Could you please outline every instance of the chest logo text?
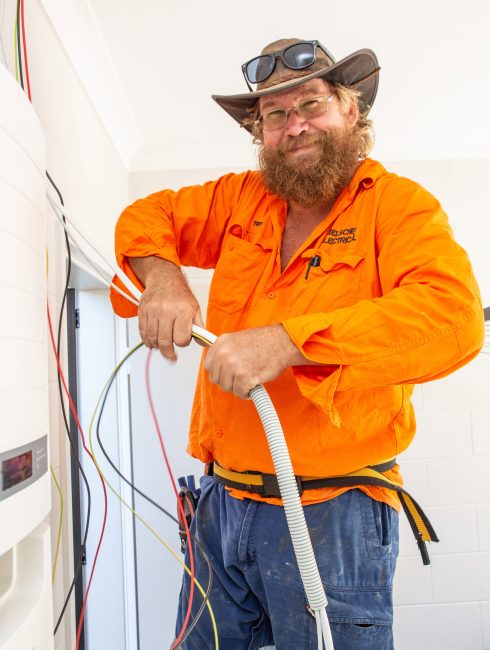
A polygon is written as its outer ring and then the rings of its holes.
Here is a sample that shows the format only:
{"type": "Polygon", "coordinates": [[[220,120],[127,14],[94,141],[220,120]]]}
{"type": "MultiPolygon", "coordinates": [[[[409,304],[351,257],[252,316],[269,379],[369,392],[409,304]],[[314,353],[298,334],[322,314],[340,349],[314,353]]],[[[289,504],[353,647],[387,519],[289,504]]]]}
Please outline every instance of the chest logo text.
{"type": "Polygon", "coordinates": [[[337,244],[345,244],[350,243],[357,240],[356,239],[355,235],[357,227],[350,227],[352,228],[334,229],[330,229],[328,232],[326,237],[323,242],[324,243],[332,245],[337,244]]]}

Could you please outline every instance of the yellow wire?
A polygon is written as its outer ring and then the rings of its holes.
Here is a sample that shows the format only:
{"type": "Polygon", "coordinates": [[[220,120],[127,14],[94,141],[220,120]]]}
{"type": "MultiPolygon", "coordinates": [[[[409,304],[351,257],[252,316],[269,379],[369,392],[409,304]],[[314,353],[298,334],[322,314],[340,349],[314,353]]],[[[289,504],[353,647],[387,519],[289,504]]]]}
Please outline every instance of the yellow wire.
{"type": "MultiPolygon", "coordinates": [[[[106,383],[98,399],[89,425],[88,436],[90,449],[96,466],[106,484],[113,493],[120,501],[156,538],[171,554],[181,565],[190,577],[192,573],[185,563],[174,551],[168,544],[122,497],[109,482],[103,473],[96,459],[92,439],[92,431],[93,425],[98,408],[102,398],[111,380],[112,374],[117,373],[126,360],[135,350],[144,344],[140,343],[125,356],[114,369],[106,383]]],[[[209,612],[213,628],[216,650],[219,650],[219,642],[216,621],[209,599],[206,604],[209,612]]],[[[194,583],[203,597],[205,598],[205,592],[198,580],[194,577],[194,583]]]]}
{"type": "Polygon", "coordinates": [[[198,340],[206,344],[206,346],[210,346],[211,345],[211,341],[208,340],[208,339],[201,335],[193,332],[192,335],[193,338],[198,340]]]}
{"type": "Polygon", "coordinates": [[[18,58],[17,39],[18,41],[17,22],[17,17],[18,9],[17,7],[16,18],[14,22],[14,51],[15,69],[15,73],[16,81],[19,82],[19,75],[18,58]]]}
{"type": "MultiPolygon", "coordinates": [[[[51,473],[60,497],[60,512],[58,530],[56,549],[54,562],[52,572],[52,584],[54,584],[54,580],[59,556],[59,551],[61,538],[62,528],[62,521],[64,505],[63,496],[62,491],[58,482],[53,468],[51,464],[50,465],[51,473]]],[[[49,260],[48,253],[48,249],[46,246],[46,279],[48,275],[49,260]]]]}
{"type": "Polygon", "coordinates": [[[56,549],[54,563],[52,571],[52,584],[54,584],[54,580],[56,571],[59,554],[60,545],[62,528],[63,509],[64,507],[63,496],[62,491],[58,482],[53,468],[50,463],[51,474],[56,485],[60,498],[60,511],[58,531],[56,549]]]}

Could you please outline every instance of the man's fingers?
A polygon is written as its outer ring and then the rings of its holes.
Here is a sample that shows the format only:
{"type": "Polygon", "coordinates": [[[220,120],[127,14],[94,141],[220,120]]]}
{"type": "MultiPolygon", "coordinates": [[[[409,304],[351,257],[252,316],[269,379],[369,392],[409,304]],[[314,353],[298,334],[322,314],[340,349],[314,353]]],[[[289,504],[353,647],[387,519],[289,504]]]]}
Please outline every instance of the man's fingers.
{"type": "Polygon", "coordinates": [[[194,324],[200,327],[205,328],[200,308],[198,308],[194,316],[193,323],[194,324]]]}
{"type": "Polygon", "coordinates": [[[139,333],[142,340],[145,344],[147,325],[147,319],[146,312],[145,312],[140,308],[139,310],[138,317],[139,333]]]}
{"type": "Polygon", "coordinates": [[[180,347],[185,347],[189,345],[191,341],[192,331],[192,324],[191,320],[182,318],[180,319],[176,319],[173,324],[173,340],[175,344],[180,347]]]}
{"type": "Polygon", "coordinates": [[[143,343],[150,348],[158,348],[163,356],[171,360],[177,360],[175,346],[183,347],[188,346],[191,340],[193,323],[203,325],[199,306],[192,295],[188,290],[176,298],[168,295],[164,291],[147,288],[144,293],[140,302],[139,315],[139,330],[143,343]]]}
{"type": "Polygon", "coordinates": [[[140,312],[139,317],[139,330],[140,336],[143,342],[147,347],[152,348],[158,347],[158,323],[154,319],[148,318],[147,312],[140,312]]]}

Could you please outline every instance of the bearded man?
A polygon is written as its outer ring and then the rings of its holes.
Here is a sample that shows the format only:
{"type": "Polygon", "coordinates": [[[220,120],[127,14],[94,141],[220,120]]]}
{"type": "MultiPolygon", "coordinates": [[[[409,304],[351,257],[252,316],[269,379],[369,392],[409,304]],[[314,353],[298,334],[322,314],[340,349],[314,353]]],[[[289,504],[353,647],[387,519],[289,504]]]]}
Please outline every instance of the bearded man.
{"type": "MultiPolygon", "coordinates": [[[[476,356],[482,344],[483,320],[479,293],[466,253],[457,245],[438,201],[416,183],[391,173],[367,157],[372,146],[372,128],[367,116],[376,96],[380,67],[372,50],[360,50],[337,62],[320,42],[286,39],[274,42],[242,67],[250,92],[232,96],[213,96],[220,106],[253,135],[259,146],[260,170],[228,175],[200,186],[157,192],[124,210],[116,229],[117,262],[143,291],[138,312],[142,341],[175,361],[175,346],[189,345],[192,325],[203,325],[200,308],[181,271],[180,265],[214,269],[205,326],[219,338],[203,355],[192,416],[188,452],[211,468],[201,482],[202,492],[191,530],[213,566],[211,600],[222,650],[254,650],[272,645],[279,650],[317,648],[315,621],[306,601],[264,432],[248,393],[255,385],[266,384],[285,433],[316,558],[329,603],[327,609],[335,650],[392,650],[392,584],[398,550],[398,513],[403,505],[410,515],[418,508],[400,488],[402,481],[395,455],[408,447],[416,429],[410,398],[414,384],[445,376],[476,356]]],[[[191,650],[215,648],[212,620],[204,614],[179,647],[191,650]]],[[[412,521],[425,564],[428,560],[423,539],[438,541],[423,513],[412,521]]],[[[185,574],[176,629],[181,632],[187,608],[190,581],[185,574]]],[[[122,316],[135,316],[135,307],[114,292],[113,307],[122,316]]],[[[196,576],[202,585],[208,583],[208,570],[200,551],[195,555],[196,576]]],[[[194,598],[194,617],[201,603],[194,598]]]]}

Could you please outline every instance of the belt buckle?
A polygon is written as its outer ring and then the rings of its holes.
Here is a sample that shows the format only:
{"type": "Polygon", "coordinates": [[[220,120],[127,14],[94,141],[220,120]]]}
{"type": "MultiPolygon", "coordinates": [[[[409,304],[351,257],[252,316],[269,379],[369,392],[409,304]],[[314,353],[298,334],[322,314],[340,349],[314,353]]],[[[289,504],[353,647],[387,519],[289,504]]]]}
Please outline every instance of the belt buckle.
{"type": "MultiPolygon", "coordinates": [[[[282,498],[281,495],[277,478],[276,474],[262,474],[262,478],[263,484],[264,489],[263,496],[267,497],[282,498]]],[[[299,494],[301,496],[304,490],[300,476],[295,476],[299,494]]]]}

